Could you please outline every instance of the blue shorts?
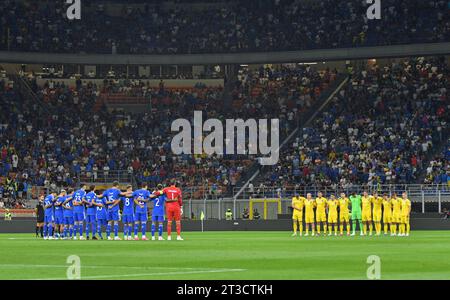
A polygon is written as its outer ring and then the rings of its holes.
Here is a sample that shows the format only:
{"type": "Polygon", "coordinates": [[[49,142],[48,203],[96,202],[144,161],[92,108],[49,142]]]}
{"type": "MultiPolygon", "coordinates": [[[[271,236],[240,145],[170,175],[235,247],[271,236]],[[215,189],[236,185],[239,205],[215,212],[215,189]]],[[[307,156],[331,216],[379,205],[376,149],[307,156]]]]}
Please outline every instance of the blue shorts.
{"type": "Polygon", "coordinates": [[[148,216],[147,213],[140,212],[136,212],[135,215],[135,222],[146,222],[148,220],[148,216]]]}
{"type": "Polygon", "coordinates": [[[45,216],[44,217],[44,223],[53,223],[54,221],[54,216],[52,215],[47,215],[45,216]]]}
{"type": "Polygon", "coordinates": [[[59,225],[65,224],[64,223],[64,219],[63,215],[55,215],[55,223],[59,225]]]}
{"type": "Polygon", "coordinates": [[[87,215],[86,218],[86,222],[89,223],[95,223],[96,219],[96,216],[94,215],[87,215]]]}
{"type": "Polygon", "coordinates": [[[119,211],[108,211],[108,221],[119,221],[119,211]]]}
{"type": "Polygon", "coordinates": [[[152,222],[163,222],[164,220],[164,215],[152,215],[152,222]]]}
{"type": "Polygon", "coordinates": [[[99,219],[95,220],[97,221],[97,225],[101,225],[106,226],[107,224],[107,220],[104,218],[99,219]]]}
{"type": "Polygon", "coordinates": [[[122,218],[122,222],[125,223],[133,223],[134,221],[134,216],[132,215],[123,215],[122,218]]]}
{"type": "Polygon", "coordinates": [[[74,225],[74,218],[72,217],[64,217],[64,224],[67,225],[74,225]]]}
{"type": "Polygon", "coordinates": [[[74,215],[74,221],[77,222],[83,221],[85,220],[85,216],[84,212],[79,213],[75,212],[74,215]]]}

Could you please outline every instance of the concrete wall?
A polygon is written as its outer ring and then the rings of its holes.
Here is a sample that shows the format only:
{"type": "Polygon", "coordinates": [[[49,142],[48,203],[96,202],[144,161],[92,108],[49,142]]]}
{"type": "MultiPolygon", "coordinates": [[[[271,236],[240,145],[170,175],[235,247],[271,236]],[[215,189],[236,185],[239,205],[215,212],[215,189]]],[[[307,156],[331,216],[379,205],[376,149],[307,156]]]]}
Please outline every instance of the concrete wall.
{"type": "Polygon", "coordinates": [[[450,54],[450,43],[431,43],[427,44],[418,44],[353,48],[331,49],[324,49],[297,51],[271,52],[243,53],[201,54],[161,55],[126,55],[118,54],[114,55],[82,54],[35,53],[27,52],[16,52],[0,51],[0,63],[36,63],[59,64],[79,64],[98,65],[102,64],[113,65],[204,65],[227,64],[245,64],[268,63],[301,62],[320,62],[334,60],[381,58],[434,55],[439,55],[450,54]]]}

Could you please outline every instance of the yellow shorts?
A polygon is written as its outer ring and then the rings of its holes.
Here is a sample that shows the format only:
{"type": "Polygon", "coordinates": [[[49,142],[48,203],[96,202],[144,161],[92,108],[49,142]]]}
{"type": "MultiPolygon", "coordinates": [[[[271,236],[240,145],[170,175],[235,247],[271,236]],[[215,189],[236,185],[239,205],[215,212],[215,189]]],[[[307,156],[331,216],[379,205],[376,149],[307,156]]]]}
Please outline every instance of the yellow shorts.
{"type": "Polygon", "coordinates": [[[350,217],[349,212],[341,212],[339,218],[340,222],[344,222],[348,223],[350,219],[350,217]]]}
{"type": "Polygon", "coordinates": [[[303,212],[300,212],[296,210],[294,210],[292,217],[293,220],[302,221],[303,219],[303,212]]]}
{"type": "Polygon", "coordinates": [[[326,213],[322,212],[324,213],[317,213],[316,216],[316,222],[326,222],[327,220],[327,218],[326,213]]]}
{"type": "Polygon", "coordinates": [[[401,223],[401,215],[398,213],[394,213],[392,216],[392,223],[401,223]]]}
{"type": "Polygon", "coordinates": [[[314,214],[305,214],[305,223],[311,224],[309,223],[314,223],[314,214]]]}
{"type": "Polygon", "coordinates": [[[373,211],[373,221],[377,222],[381,222],[382,217],[382,213],[381,210],[379,211],[373,211]]]}
{"type": "Polygon", "coordinates": [[[330,214],[329,212],[328,217],[328,223],[335,224],[333,223],[337,223],[337,213],[332,213],[330,214]]]}
{"type": "Polygon", "coordinates": [[[409,224],[410,220],[410,216],[408,215],[405,215],[401,216],[401,218],[400,223],[405,224],[409,224]]]}
{"type": "Polygon", "coordinates": [[[388,224],[388,223],[392,223],[392,214],[384,214],[383,217],[383,223],[388,224]]]}
{"type": "Polygon", "coordinates": [[[372,219],[371,212],[369,211],[363,211],[362,214],[362,221],[364,222],[373,220],[372,219]]]}

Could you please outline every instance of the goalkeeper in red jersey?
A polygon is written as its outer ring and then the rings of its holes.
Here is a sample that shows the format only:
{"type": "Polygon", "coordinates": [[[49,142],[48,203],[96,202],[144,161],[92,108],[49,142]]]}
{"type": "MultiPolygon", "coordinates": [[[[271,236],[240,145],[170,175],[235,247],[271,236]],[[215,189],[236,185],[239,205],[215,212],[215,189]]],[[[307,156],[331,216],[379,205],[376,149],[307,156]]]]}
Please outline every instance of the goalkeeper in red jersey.
{"type": "Polygon", "coordinates": [[[167,228],[168,240],[171,240],[172,222],[174,219],[176,223],[177,240],[183,240],[181,236],[181,215],[183,214],[182,203],[182,194],[180,189],[176,185],[175,180],[171,181],[170,186],[163,189],[162,193],[166,195],[166,206],[167,224],[167,228]]]}

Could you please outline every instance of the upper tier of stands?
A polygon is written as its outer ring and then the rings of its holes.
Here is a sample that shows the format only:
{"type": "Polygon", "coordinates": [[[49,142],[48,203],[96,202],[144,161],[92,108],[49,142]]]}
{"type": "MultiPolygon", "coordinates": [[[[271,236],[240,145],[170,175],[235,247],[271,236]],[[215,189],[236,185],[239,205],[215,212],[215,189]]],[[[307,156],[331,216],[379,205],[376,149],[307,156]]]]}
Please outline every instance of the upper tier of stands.
{"type": "Polygon", "coordinates": [[[125,0],[122,10],[117,13],[112,13],[105,4],[99,5],[94,2],[89,5],[83,2],[82,20],[68,21],[65,12],[67,6],[64,1],[17,1],[9,0],[0,2],[0,50],[42,52],[81,53],[157,54],[258,52],[370,46],[437,42],[450,41],[450,17],[448,1],[436,0],[382,0],[381,20],[368,20],[366,14],[368,6],[364,0],[330,0],[310,1],[296,0],[274,1],[255,1],[237,0],[227,1],[225,5],[207,5],[203,8],[190,9],[186,6],[165,10],[163,5],[153,5],[129,6],[125,0]]]}

